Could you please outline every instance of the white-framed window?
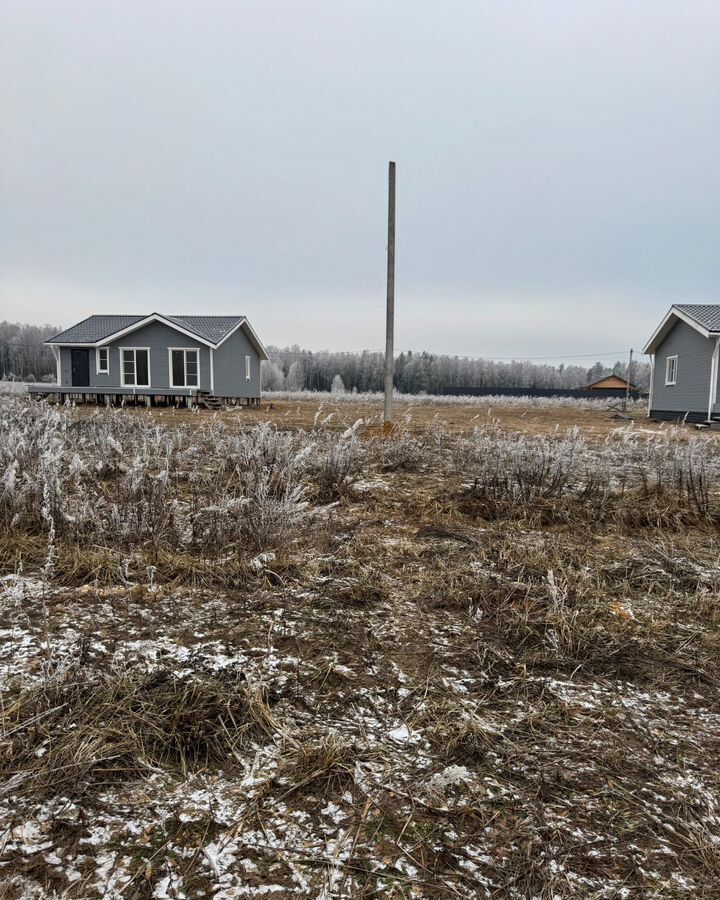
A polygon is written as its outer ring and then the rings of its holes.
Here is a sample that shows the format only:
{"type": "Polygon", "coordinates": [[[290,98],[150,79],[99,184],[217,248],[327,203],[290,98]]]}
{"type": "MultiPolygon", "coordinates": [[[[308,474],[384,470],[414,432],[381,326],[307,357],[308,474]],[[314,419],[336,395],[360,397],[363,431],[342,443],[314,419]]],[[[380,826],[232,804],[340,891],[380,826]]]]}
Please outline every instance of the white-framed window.
{"type": "Polygon", "coordinates": [[[245,357],[245,376],[247,381],[251,381],[251,357],[247,354],[245,357]]]}
{"type": "Polygon", "coordinates": [[[169,382],[171,387],[199,387],[199,350],[194,348],[169,348],[169,382]]]}
{"type": "Polygon", "coordinates": [[[676,355],[666,357],[666,363],[665,382],[666,386],[674,386],[677,382],[678,356],[676,355]]]}
{"type": "Polygon", "coordinates": [[[109,347],[98,347],[96,350],[96,374],[109,374],[110,369],[109,366],[109,347]]]}
{"type": "Polygon", "coordinates": [[[121,385],[133,387],[150,387],[150,348],[120,348],[121,370],[121,385]]]}

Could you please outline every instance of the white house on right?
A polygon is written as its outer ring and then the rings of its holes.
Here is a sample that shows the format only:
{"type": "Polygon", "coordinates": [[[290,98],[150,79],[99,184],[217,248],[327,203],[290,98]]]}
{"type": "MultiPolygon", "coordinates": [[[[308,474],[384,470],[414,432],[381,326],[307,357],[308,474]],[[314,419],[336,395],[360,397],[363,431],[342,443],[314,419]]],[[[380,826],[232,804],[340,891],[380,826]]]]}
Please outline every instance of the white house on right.
{"type": "Polygon", "coordinates": [[[649,417],[659,420],[683,420],[696,423],[720,420],[720,406],[718,402],[718,380],[720,349],[720,305],[703,305],[683,304],[672,306],[644,348],[644,352],[651,355],[651,375],[649,399],[649,417]]]}

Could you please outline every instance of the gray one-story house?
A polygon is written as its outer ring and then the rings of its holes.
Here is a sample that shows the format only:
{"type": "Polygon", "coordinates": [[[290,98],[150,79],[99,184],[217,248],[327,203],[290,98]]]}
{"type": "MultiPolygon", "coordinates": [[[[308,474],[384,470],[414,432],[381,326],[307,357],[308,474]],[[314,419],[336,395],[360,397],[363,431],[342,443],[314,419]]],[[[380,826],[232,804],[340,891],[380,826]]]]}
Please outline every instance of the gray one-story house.
{"type": "Polygon", "coordinates": [[[128,396],[145,398],[149,404],[159,398],[228,400],[259,402],[261,391],[261,361],[268,358],[267,352],[245,316],[173,316],[153,313],[145,316],[113,315],[93,315],[46,341],[52,349],[57,365],[57,385],[31,385],[30,392],[36,394],[58,394],[107,401],[126,400],[128,396]]]}
{"type": "Polygon", "coordinates": [[[644,352],[651,355],[651,375],[649,399],[649,417],[659,420],[683,420],[696,423],[709,422],[720,418],[720,406],[718,402],[718,383],[720,348],[720,305],[682,305],[672,306],[644,348],[644,352]]]}

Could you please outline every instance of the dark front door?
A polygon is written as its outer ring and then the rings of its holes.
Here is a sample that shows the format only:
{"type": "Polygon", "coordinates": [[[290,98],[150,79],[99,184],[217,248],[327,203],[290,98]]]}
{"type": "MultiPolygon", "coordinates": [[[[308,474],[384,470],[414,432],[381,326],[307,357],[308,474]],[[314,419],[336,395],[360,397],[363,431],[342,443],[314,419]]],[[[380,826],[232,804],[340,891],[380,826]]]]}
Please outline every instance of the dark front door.
{"type": "Polygon", "coordinates": [[[90,382],[89,359],[89,349],[71,349],[71,380],[72,386],[78,386],[80,387],[89,386],[90,382]]]}
{"type": "Polygon", "coordinates": [[[185,386],[184,351],[180,350],[172,350],[172,386],[185,386]]]}

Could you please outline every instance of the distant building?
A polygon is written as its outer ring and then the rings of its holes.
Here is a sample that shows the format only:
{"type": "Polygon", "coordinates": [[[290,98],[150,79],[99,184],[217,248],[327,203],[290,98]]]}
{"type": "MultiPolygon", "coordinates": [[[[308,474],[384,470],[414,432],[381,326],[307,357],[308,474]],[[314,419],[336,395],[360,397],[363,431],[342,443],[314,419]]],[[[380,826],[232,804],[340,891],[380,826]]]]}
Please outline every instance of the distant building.
{"type": "MultiPolygon", "coordinates": [[[[589,384],[586,389],[600,392],[607,391],[617,392],[619,390],[628,390],[628,380],[614,374],[611,374],[589,384]]],[[[632,392],[639,390],[633,383],[629,383],[629,390],[632,392]]]]}
{"type": "Polygon", "coordinates": [[[265,349],[245,316],[170,316],[153,313],[145,316],[93,315],[46,341],[55,355],[57,370],[57,385],[30,385],[31,395],[59,394],[61,398],[78,395],[110,403],[130,397],[142,397],[149,404],[160,398],[184,399],[189,404],[195,400],[216,404],[223,400],[259,402],[261,390],[261,360],[269,358],[265,349]]]}
{"type": "Polygon", "coordinates": [[[643,350],[651,356],[651,373],[649,403],[649,416],[659,420],[684,420],[696,423],[710,421],[720,416],[720,406],[718,402],[718,372],[720,352],[720,305],[683,305],[672,305],[643,350]]]}

